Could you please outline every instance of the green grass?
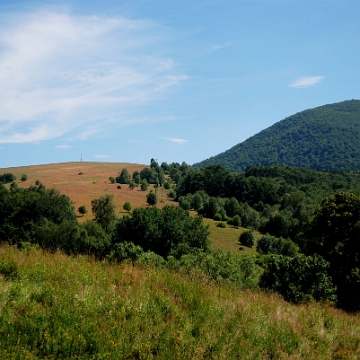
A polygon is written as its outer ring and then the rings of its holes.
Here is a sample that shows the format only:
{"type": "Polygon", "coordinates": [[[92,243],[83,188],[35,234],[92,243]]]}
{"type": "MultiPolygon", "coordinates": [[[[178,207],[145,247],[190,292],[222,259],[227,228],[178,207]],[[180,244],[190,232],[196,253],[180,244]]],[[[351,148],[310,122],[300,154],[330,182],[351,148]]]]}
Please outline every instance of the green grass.
{"type": "Polygon", "coordinates": [[[46,358],[113,359],[357,359],[360,352],[360,316],[350,315],[326,305],[315,304],[296,306],[286,303],[277,296],[256,291],[241,291],[228,284],[215,284],[204,274],[198,271],[188,274],[181,272],[129,264],[111,265],[105,262],[97,262],[84,256],[73,258],[59,253],[49,254],[33,249],[21,252],[13,247],[1,247],[0,255],[0,359],[42,359],[46,358]]]}

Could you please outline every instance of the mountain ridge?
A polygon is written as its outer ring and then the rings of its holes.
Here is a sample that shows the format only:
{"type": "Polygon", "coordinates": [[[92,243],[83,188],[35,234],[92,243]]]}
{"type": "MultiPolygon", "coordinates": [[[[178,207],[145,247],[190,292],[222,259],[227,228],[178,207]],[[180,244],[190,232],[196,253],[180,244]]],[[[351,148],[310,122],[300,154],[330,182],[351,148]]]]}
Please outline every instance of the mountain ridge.
{"type": "Polygon", "coordinates": [[[341,102],[319,106],[315,108],[304,110],[277,122],[244,141],[221,153],[193,165],[198,168],[213,164],[220,164],[231,171],[244,171],[247,166],[258,165],[268,166],[273,165],[304,167],[320,170],[360,170],[360,100],[347,100],[341,102]]]}

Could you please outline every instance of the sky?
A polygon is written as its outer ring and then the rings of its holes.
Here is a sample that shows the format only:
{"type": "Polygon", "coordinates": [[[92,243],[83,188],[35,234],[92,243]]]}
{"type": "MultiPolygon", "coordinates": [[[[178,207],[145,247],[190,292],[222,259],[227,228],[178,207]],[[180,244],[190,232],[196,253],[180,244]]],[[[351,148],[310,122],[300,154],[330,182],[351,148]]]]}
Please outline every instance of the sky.
{"type": "Polygon", "coordinates": [[[152,157],[160,163],[185,162],[191,165],[223,152],[279,121],[303,110],[341,101],[360,98],[360,1],[353,0],[93,0],[52,1],[0,0],[0,168],[74,161],[98,161],[149,164],[152,157]]]}

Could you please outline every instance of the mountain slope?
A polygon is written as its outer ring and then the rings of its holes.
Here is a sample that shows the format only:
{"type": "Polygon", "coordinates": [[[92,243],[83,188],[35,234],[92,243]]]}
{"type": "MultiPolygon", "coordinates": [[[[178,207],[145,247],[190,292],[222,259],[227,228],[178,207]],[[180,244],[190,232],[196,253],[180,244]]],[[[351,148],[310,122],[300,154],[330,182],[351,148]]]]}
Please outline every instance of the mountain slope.
{"type": "Polygon", "coordinates": [[[306,167],[315,169],[338,170],[360,170],[360,100],[352,100],[323,106],[303,111],[278,122],[243,142],[222,153],[194,165],[194,167],[200,167],[212,164],[221,164],[231,171],[244,171],[248,165],[271,165],[275,164],[291,166],[306,167]]]}

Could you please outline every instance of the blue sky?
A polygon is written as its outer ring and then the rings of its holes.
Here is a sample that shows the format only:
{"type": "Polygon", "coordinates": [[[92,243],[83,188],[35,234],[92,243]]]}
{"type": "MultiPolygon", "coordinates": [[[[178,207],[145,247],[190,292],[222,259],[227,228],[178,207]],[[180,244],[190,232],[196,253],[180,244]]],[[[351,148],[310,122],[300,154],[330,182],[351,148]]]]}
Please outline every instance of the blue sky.
{"type": "Polygon", "coordinates": [[[107,0],[41,1],[1,0],[0,5],[0,168],[6,167],[72,161],[96,161],[149,163],[152,157],[159,161],[195,163],[224,151],[288,116],[306,109],[350,99],[360,99],[360,0],[166,0],[139,0],[123,1],[107,0]]]}

